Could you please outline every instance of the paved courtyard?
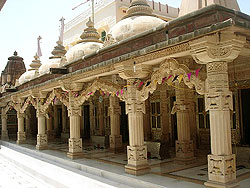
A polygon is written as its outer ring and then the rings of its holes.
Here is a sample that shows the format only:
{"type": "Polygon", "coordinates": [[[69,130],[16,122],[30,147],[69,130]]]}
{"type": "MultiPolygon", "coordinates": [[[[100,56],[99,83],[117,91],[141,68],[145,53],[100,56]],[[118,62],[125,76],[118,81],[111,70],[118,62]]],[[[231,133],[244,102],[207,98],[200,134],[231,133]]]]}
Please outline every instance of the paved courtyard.
{"type": "Polygon", "coordinates": [[[36,178],[27,173],[8,161],[0,155],[0,188],[45,188],[52,187],[45,183],[40,181],[36,178]]]}

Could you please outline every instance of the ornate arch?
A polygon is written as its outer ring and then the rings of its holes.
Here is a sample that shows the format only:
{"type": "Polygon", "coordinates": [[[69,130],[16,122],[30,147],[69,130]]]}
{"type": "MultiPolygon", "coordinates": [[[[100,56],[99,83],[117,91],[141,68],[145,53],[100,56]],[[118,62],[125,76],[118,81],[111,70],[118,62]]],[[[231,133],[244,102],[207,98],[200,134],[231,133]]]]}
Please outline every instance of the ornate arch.
{"type": "Polygon", "coordinates": [[[148,98],[149,94],[149,93],[153,93],[157,88],[157,84],[162,84],[162,79],[169,76],[169,75],[173,75],[174,77],[177,75],[183,75],[183,80],[184,82],[190,89],[194,87],[197,93],[203,95],[205,94],[205,80],[201,80],[200,76],[196,77],[195,75],[191,75],[190,80],[187,75],[187,74],[191,72],[192,72],[186,65],[177,63],[177,60],[170,58],[172,59],[168,59],[162,63],[161,64],[158,70],[152,73],[151,79],[147,81],[151,83],[150,84],[146,86],[146,85],[138,92],[138,96],[140,101],[144,101],[148,98]]]}
{"type": "MultiPolygon", "coordinates": [[[[74,99],[76,99],[78,104],[80,105],[82,104],[90,98],[96,91],[101,89],[102,91],[112,93],[117,93],[115,92],[120,91],[124,88],[123,87],[119,85],[112,82],[106,81],[107,80],[96,79],[91,85],[84,90],[80,92],[79,96],[74,99]]],[[[125,101],[126,97],[126,92],[124,91],[123,95],[119,95],[117,96],[120,100],[125,101]]]]}

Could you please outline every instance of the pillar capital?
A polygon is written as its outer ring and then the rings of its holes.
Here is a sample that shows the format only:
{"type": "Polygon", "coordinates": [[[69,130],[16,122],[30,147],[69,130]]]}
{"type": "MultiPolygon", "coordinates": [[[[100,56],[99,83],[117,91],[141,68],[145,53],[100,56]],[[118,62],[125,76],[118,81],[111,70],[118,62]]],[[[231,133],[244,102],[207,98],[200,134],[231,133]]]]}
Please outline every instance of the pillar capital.
{"type": "Polygon", "coordinates": [[[230,62],[237,58],[241,51],[241,50],[246,42],[246,38],[242,36],[241,36],[231,33],[218,32],[218,33],[200,38],[190,42],[191,52],[192,55],[195,60],[198,64],[205,64],[213,62],[230,62]]]}
{"type": "Polygon", "coordinates": [[[83,86],[83,83],[79,82],[75,82],[68,80],[66,81],[60,81],[61,88],[65,91],[76,91],[74,92],[82,90],[83,86]]]}
{"type": "Polygon", "coordinates": [[[120,77],[127,80],[130,79],[134,79],[139,78],[139,79],[147,77],[152,70],[152,68],[148,65],[140,64],[136,65],[134,61],[129,61],[131,62],[128,62],[118,65],[115,66],[115,69],[118,70],[118,73],[120,77]]]}
{"type": "Polygon", "coordinates": [[[25,113],[19,112],[17,112],[17,118],[25,118],[25,113]]]}

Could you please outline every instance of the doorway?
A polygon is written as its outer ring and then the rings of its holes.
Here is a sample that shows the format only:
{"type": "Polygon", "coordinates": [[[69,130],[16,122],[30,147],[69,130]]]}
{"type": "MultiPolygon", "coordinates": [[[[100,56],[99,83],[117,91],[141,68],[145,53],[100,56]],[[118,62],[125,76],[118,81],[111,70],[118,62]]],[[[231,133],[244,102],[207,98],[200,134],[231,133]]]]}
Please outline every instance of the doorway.
{"type": "Polygon", "coordinates": [[[128,125],[128,117],[126,113],[125,104],[125,102],[120,102],[121,109],[120,124],[120,134],[122,135],[122,139],[123,143],[128,143],[129,138],[128,125]]]}
{"type": "Polygon", "coordinates": [[[83,114],[84,120],[84,128],[83,135],[83,139],[90,139],[90,118],[89,105],[84,105],[83,108],[84,116],[83,114]]]}
{"type": "Polygon", "coordinates": [[[242,121],[243,139],[243,144],[245,144],[250,145],[250,136],[249,138],[250,132],[250,100],[250,89],[242,89],[241,92],[241,105],[242,109],[241,117],[242,121]]]}

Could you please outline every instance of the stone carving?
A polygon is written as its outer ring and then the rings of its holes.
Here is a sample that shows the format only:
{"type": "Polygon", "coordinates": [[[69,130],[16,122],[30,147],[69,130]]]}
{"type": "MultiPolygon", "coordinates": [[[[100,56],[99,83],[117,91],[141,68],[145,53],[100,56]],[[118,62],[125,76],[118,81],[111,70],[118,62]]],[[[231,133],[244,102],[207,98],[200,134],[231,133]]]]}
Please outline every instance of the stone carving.
{"type": "Polygon", "coordinates": [[[184,75],[183,80],[186,85],[190,88],[195,87],[196,91],[201,95],[205,94],[205,81],[203,80],[198,76],[198,79],[195,75],[191,75],[191,76],[190,80],[187,75],[192,70],[189,70],[187,66],[183,64],[179,64],[175,59],[169,59],[162,62],[158,70],[152,73],[151,78],[151,79],[147,81],[151,83],[150,84],[146,86],[146,85],[139,91],[138,96],[139,100],[142,101],[146,100],[148,97],[150,92],[152,94],[156,89],[157,88],[157,84],[162,84],[162,80],[164,77],[168,77],[169,75],[173,75],[173,76],[182,74],[184,75]]]}
{"type": "Polygon", "coordinates": [[[129,162],[130,163],[132,161],[136,162],[140,161],[147,160],[147,147],[145,146],[137,146],[133,147],[131,146],[127,146],[127,152],[128,152],[127,154],[129,162]]]}
{"type": "Polygon", "coordinates": [[[80,138],[70,138],[69,141],[69,152],[71,153],[75,153],[82,152],[82,139],[80,138]]]}
{"type": "Polygon", "coordinates": [[[173,108],[172,109],[171,114],[175,114],[177,112],[187,112],[191,113],[194,112],[194,103],[188,102],[184,103],[186,102],[174,102],[173,108]]]}
{"type": "Polygon", "coordinates": [[[229,92],[221,93],[210,93],[205,95],[205,105],[206,111],[211,110],[233,110],[233,105],[232,92],[228,91],[229,92]]]}
{"type": "Polygon", "coordinates": [[[179,158],[185,159],[186,157],[186,159],[194,157],[193,146],[193,141],[191,140],[186,141],[184,140],[179,140],[177,141],[176,142],[176,157],[179,158]]]}
{"type": "Polygon", "coordinates": [[[208,63],[207,66],[207,72],[208,74],[216,72],[223,72],[227,73],[228,69],[227,63],[225,62],[214,62],[212,63],[208,63]]]}
{"type": "Polygon", "coordinates": [[[47,136],[46,134],[38,134],[37,137],[37,145],[42,146],[47,145],[48,141],[47,136]]]}
{"type": "Polygon", "coordinates": [[[120,135],[111,135],[109,136],[110,140],[110,148],[121,148],[122,146],[122,136],[120,135]]]}
{"type": "Polygon", "coordinates": [[[196,40],[190,42],[191,52],[192,55],[195,61],[200,64],[206,64],[210,62],[230,62],[237,58],[242,48],[246,42],[246,38],[243,36],[236,35],[234,34],[219,33],[212,35],[203,37],[196,40]]]}
{"type": "Polygon", "coordinates": [[[112,34],[107,34],[106,38],[105,39],[103,47],[105,47],[110,46],[116,43],[115,39],[113,38],[112,34]]]}
{"type": "Polygon", "coordinates": [[[233,154],[231,155],[224,156],[208,155],[208,171],[209,179],[213,181],[218,181],[222,183],[226,183],[232,180],[232,177],[236,178],[236,170],[235,159],[235,155],[233,154]]]}

